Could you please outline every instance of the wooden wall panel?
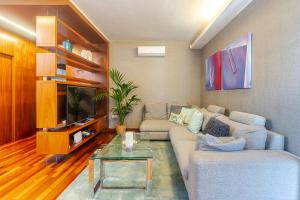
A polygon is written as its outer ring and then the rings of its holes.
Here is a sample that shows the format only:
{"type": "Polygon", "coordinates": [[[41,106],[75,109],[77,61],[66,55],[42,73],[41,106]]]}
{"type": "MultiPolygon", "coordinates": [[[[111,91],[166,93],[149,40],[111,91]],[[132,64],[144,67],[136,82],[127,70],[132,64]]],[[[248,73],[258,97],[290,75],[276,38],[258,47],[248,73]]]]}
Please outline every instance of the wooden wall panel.
{"type": "Polygon", "coordinates": [[[12,141],[12,125],[11,127],[12,121],[12,57],[5,54],[0,54],[0,109],[1,113],[0,118],[0,145],[3,144],[7,143],[12,141]]]}
{"type": "MultiPolygon", "coordinates": [[[[16,40],[14,41],[9,41],[0,37],[0,53],[10,55],[12,59],[11,68],[12,71],[11,80],[12,89],[11,94],[12,97],[11,102],[11,110],[12,114],[10,128],[11,126],[11,134],[12,141],[27,137],[34,134],[36,130],[36,111],[35,107],[36,89],[36,52],[40,52],[43,50],[36,48],[35,44],[30,41],[9,33],[3,30],[0,30],[0,33],[8,35],[16,40]]],[[[4,98],[1,95],[0,98],[4,98]]]]}

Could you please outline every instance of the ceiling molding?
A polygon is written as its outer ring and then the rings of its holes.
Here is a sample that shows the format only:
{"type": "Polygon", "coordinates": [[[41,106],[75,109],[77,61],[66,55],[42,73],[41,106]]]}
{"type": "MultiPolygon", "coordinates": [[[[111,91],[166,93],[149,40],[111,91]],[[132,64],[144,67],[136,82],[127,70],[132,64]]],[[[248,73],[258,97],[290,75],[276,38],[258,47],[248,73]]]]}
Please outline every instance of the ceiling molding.
{"type": "Polygon", "coordinates": [[[206,27],[197,37],[191,44],[190,47],[192,49],[200,49],[203,47],[213,38],[228,24],[243,10],[254,0],[233,0],[226,6],[225,6],[223,10],[216,16],[214,20],[206,26],[206,27]]]}

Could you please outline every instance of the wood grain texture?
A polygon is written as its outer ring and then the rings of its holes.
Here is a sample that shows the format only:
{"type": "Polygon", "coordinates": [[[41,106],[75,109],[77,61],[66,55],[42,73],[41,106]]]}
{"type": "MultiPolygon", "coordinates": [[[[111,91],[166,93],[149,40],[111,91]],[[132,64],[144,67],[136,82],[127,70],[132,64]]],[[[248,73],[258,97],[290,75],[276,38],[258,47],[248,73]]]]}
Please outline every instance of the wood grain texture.
{"type": "Polygon", "coordinates": [[[12,57],[4,54],[0,54],[0,109],[1,113],[0,118],[0,145],[3,144],[10,142],[13,140],[12,131],[12,57]]]}
{"type": "Polygon", "coordinates": [[[37,16],[36,19],[36,35],[37,33],[36,40],[36,46],[43,47],[50,47],[57,46],[57,21],[55,16],[37,16]]]}
{"type": "MultiPolygon", "coordinates": [[[[12,97],[11,103],[12,102],[11,110],[12,114],[12,129],[10,133],[13,141],[30,136],[32,135],[35,130],[36,126],[35,119],[35,98],[36,82],[35,84],[36,76],[35,77],[36,71],[35,61],[37,52],[45,52],[43,50],[36,48],[35,44],[27,40],[5,31],[1,29],[0,32],[9,36],[16,40],[13,42],[6,40],[0,38],[0,54],[5,54],[10,55],[12,59],[11,74],[11,79],[12,89],[11,93],[12,97]]],[[[4,98],[1,95],[0,98],[4,98]]]]}
{"type": "Polygon", "coordinates": [[[59,195],[78,175],[88,164],[88,159],[99,145],[109,143],[115,134],[103,133],[96,137],[85,145],[79,148],[59,163],[55,163],[52,157],[53,155],[44,156],[36,153],[36,140],[35,136],[30,137],[13,143],[0,146],[0,199],[45,199],[49,200],[56,199],[59,195]]]}
{"type": "Polygon", "coordinates": [[[37,153],[42,154],[68,154],[75,150],[86,143],[90,140],[97,136],[98,134],[102,132],[107,128],[106,124],[106,115],[105,117],[99,118],[92,121],[88,122],[84,125],[80,126],[75,126],[68,128],[64,128],[61,130],[50,132],[42,131],[38,131],[37,134],[37,153]],[[73,135],[77,132],[87,128],[96,132],[95,133],[95,134],[89,136],[83,139],[80,143],[74,144],[73,139],[73,135]]]}
{"type": "Polygon", "coordinates": [[[39,76],[56,76],[57,72],[57,63],[56,54],[54,53],[37,53],[36,56],[36,75],[39,76]]]}
{"type": "Polygon", "coordinates": [[[58,117],[57,113],[58,109],[57,104],[57,85],[55,81],[49,81],[37,80],[36,83],[36,120],[37,128],[55,128],[58,124],[58,117]]]}

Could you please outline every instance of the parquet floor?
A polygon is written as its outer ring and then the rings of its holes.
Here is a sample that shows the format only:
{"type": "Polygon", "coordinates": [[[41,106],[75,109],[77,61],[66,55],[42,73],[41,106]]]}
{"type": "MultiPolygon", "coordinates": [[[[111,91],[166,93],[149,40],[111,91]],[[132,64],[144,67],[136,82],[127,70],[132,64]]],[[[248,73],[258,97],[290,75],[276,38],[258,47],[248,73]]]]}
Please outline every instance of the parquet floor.
{"type": "Polygon", "coordinates": [[[97,147],[101,144],[108,143],[115,135],[111,133],[102,133],[78,149],[60,162],[56,162],[52,155],[44,156],[36,153],[36,140],[35,136],[30,137],[16,142],[0,146],[0,199],[45,199],[49,200],[57,198],[62,191],[67,187],[88,164],[88,158],[97,147]]]}

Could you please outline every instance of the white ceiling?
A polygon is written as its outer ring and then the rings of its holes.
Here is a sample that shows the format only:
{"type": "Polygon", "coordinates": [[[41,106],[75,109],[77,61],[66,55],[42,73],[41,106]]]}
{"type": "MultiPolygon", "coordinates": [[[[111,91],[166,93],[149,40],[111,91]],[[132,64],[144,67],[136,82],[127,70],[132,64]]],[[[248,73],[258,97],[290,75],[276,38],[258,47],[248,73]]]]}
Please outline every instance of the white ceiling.
{"type": "Polygon", "coordinates": [[[207,10],[207,3],[224,1],[228,2],[230,0],[87,0],[72,0],[90,19],[104,34],[109,40],[179,40],[192,41],[197,35],[210,22],[203,17],[203,10],[207,10]]]}

